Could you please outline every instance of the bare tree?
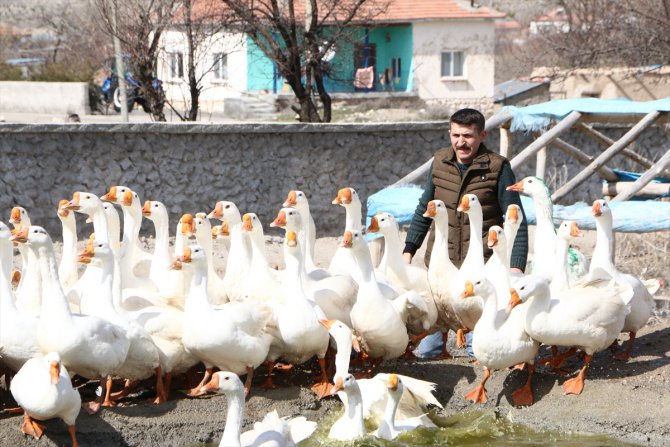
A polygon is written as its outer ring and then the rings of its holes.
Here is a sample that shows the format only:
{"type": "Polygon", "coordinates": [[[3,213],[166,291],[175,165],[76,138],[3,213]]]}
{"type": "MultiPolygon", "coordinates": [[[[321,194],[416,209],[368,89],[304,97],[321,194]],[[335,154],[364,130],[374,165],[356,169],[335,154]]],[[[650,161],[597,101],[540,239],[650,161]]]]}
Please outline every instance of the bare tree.
{"type": "Polygon", "coordinates": [[[323,62],[337,43],[351,38],[351,25],[369,24],[372,19],[385,11],[389,4],[389,0],[253,0],[221,0],[230,10],[229,23],[238,25],[269,59],[273,61],[295,95],[298,104],[293,107],[302,122],[331,122],[332,100],[324,84],[324,79],[328,74],[328,65],[323,62]]]}
{"type": "Polygon", "coordinates": [[[155,121],[166,121],[164,112],[165,98],[164,92],[155,76],[157,57],[161,37],[164,31],[170,24],[179,5],[178,0],[93,0],[99,11],[104,27],[110,36],[116,35],[121,41],[123,49],[128,55],[133,74],[138,83],[147,108],[155,121]],[[117,18],[117,28],[113,26],[111,2],[116,2],[117,18]]]}
{"type": "MultiPolygon", "coordinates": [[[[557,26],[549,26],[534,35],[529,35],[519,43],[501,43],[500,48],[504,55],[498,60],[501,64],[512,65],[518,68],[525,67],[523,74],[529,74],[528,69],[534,66],[554,66],[566,69],[611,66],[641,66],[670,63],[670,0],[544,0],[533,3],[532,7],[536,13],[561,12],[557,19],[557,26]]],[[[512,15],[518,6],[511,2],[500,2],[512,15]]],[[[526,25],[535,17],[524,14],[522,25],[526,25]]]]}
{"type": "Polygon", "coordinates": [[[184,99],[186,106],[183,110],[178,109],[170,100],[166,100],[167,104],[177,115],[183,121],[197,121],[200,105],[200,96],[204,88],[203,83],[204,77],[214,69],[213,63],[208,60],[210,46],[216,42],[217,36],[225,28],[225,18],[221,13],[221,4],[219,0],[178,0],[179,8],[174,18],[172,27],[183,30],[186,40],[186,70],[188,93],[184,99]]]}

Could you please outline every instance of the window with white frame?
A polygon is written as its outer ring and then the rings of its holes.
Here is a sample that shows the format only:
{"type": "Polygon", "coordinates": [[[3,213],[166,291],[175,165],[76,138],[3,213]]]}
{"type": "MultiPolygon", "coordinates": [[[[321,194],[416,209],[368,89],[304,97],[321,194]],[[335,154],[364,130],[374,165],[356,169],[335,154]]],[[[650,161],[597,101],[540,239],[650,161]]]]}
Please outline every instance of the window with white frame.
{"type": "Polygon", "coordinates": [[[443,51],[441,54],[441,77],[462,77],[464,74],[464,51],[443,51]]]}
{"type": "Polygon", "coordinates": [[[224,53],[213,53],[213,62],[212,69],[215,79],[220,80],[227,79],[228,75],[227,70],[227,55],[224,53]]]}
{"type": "Polygon", "coordinates": [[[169,73],[169,77],[175,79],[184,77],[183,58],[183,53],[179,52],[167,52],[167,58],[169,73]]]}

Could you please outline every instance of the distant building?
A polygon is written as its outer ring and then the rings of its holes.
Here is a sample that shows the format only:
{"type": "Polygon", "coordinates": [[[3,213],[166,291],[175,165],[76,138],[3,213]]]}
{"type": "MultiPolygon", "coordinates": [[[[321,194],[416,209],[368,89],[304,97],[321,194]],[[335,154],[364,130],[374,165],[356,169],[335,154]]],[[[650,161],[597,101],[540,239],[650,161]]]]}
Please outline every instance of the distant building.
{"type": "MultiPolygon", "coordinates": [[[[336,45],[328,63],[337,68],[339,76],[326,79],[326,89],[332,94],[344,93],[364,96],[369,93],[392,92],[417,96],[425,101],[455,108],[468,105],[492,111],[494,90],[494,60],[495,20],[505,15],[483,7],[472,7],[469,2],[450,0],[392,0],[387,12],[375,18],[371,27],[360,24],[351,27],[354,42],[336,45]]],[[[203,47],[208,49],[198,62],[196,69],[203,73],[201,102],[203,111],[221,110],[226,99],[268,93],[291,93],[274,65],[244,33],[230,30],[212,37],[203,47]]],[[[186,38],[182,29],[176,24],[163,34],[159,56],[158,77],[163,80],[167,98],[173,102],[185,101],[188,97],[186,62],[186,38]]]]}
{"type": "Polygon", "coordinates": [[[494,102],[502,106],[508,105],[523,106],[545,102],[550,100],[550,92],[549,94],[550,84],[548,81],[531,81],[519,79],[512,79],[496,85],[495,87],[494,102]]]}

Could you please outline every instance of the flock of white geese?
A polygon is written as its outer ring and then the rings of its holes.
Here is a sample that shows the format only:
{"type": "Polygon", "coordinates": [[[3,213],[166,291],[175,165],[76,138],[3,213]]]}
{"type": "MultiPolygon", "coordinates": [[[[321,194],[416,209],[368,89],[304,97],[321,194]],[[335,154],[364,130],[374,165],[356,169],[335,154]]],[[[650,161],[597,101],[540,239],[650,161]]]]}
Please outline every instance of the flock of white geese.
{"type": "Polygon", "coordinates": [[[457,331],[459,347],[468,331],[473,331],[472,350],[485,371],[482,381],[466,398],[478,403],[487,401],[485,385],[491,370],[526,366],[529,381],[512,395],[515,406],[533,404],[531,380],[540,343],[570,349],[555,354],[548,362],[557,369],[577,348],[585,354],[583,369],[563,385],[566,393],[580,394],[591,355],[614,344],[621,331],[630,333],[629,345],[615,357],[627,360],[636,334],[652,315],[654,285],[619,271],[612,261],[612,213],[604,200],[596,200],[592,208],[597,227],[597,243],[586,277],[571,283],[566,264],[569,241],[580,234],[575,222],[564,222],[555,230],[549,190],[539,178],[527,177],[509,188],[533,197],[537,218],[532,275],[510,274],[510,252],[523,215],[516,205],[507,210],[504,228],[491,227],[486,242],[494,254],[484,262],[481,206],[475,194],[464,194],[458,210],[469,216],[472,243],[460,270],[448,258],[448,217],[444,202],[431,200],[424,215],[434,220],[435,242],[429,269],[403,263],[400,228],[391,213],[377,213],[367,229],[362,223],[361,202],[354,188],[342,188],[332,203],[346,208],[345,233],[327,269],[315,266],[315,228],[305,193],[291,190],[271,226],[285,229],[283,271],[272,268],[268,262],[262,225],[255,213],[241,214],[234,202],[220,201],[210,213],[184,214],[177,224],[172,248],[167,208],[159,201],[140,202],[138,194],[125,186],[113,186],[101,198],[89,192],[75,192],[71,200],[61,200],[56,211],[62,223],[62,254],[58,262],[51,238],[42,227],[32,225],[27,210],[16,206],[9,217],[13,230],[0,221],[0,363],[13,374],[9,390],[24,413],[23,432],[39,439],[45,427],[36,421],[59,417],[65,422],[76,447],[75,421],[81,407],[92,413],[129,393],[134,383],[155,376],[156,404],[167,401],[173,374],[183,373],[202,361],[207,371],[199,384],[187,392],[193,397],[211,391],[228,394],[226,423],[221,445],[292,445],[310,436],[317,424],[301,418],[286,420],[271,412],[251,430],[241,434],[245,397],[250,391],[254,370],[264,362],[269,367],[264,387],[274,387],[271,374],[277,360],[300,365],[316,355],[322,375],[312,389],[321,396],[338,393],[347,411],[328,432],[331,439],[350,440],[369,434],[388,439],[419,426],[435,426],[426,415],[427,405],[441,406],[432,393],[436,384],[394,374],[378,374],[371,378],[356,378],[348,371],[352,348],[360,352],[370,371],[381,361],[400,357],[429,333],[443,332],[442,357],[451,357],[446,348],[448,330],[457,331]],[[69,377],[76,375],[100,381],[97,400],[83,404],[69,377]],[[83,251],[78,253],[75,212],[84,214],[94,230],[83,251]],[[138,237],[143,216],[155,225],[154,253],[146,252],[138,237]],[[386,244],[382,259],[375,266],[364,234],[381,233],[386,244]],[[227,250],[225,274],[221,276],[214,267],[214,249],[227,250]],[[112,377],[125,379],[124,390],[111,394],[112,377]],[[13,268],[14,246],[20,251],[21,269],[13,268]],[[372,418],[378,428],[367,434],[364,421],[372,418]],[[331,343],[337,354],[326,355],[331,343]],[[116,206],[123,212],[123,229],[116,206]],[[222,222],[213,227],[209,219],[222,222]]]}

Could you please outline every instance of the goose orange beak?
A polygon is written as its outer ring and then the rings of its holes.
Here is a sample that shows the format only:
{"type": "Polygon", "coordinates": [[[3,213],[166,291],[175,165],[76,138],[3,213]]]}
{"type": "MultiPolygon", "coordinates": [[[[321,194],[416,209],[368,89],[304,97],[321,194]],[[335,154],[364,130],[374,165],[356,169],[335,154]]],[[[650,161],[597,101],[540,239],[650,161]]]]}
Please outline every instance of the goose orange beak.
{"type": "Polygon", "coordinates": [[[277,216],[274,220],[270,225],[272,227],[285,227],[287,224],[286,218],[286,214],[284,211],[280,210],[277,216]]]}
{"type": "Polygon", "coordinates": [[[13,207],[10,213],[10,217],[9,222],[15,225],[20,224],[21,222],[21,216],[20,209],[17,207],[13,207]]]}
{"type": "Polygon", "coordinates": [[[388,378],[387,381],[386,385],[387,389],[391,390],[392,391],[396,391],[398,386],[398,381],[399,381],[398,377],[395,373],[391,373],[388,378]]]}
{"type": "Polygon", "coordinates": [[[513,223],[517,223],[519,219],[518,210],[519,209],[515,206],[510,206],[508,209],[506,218],[508,222],[513,223]]]}
{"type": "Polygon", "coordinates": [[[223,216],[223,208],[221,202],[218,202],[215,206],[214,210],[213,210],[209,213],[207,217],[209,218],[216,219],[221,219],[223,216]]]}
{"type": "Polygon", "coordinates": [[[570,236],[575,237],[582,237],[585,235],[580,230],[577,223],[576,222],[572,222],[570,225],[570,236]]]}
{"type": "Polygon", "coordinates": [[[142,208],[142,215],[145,217],[150,217],[151,215],[151,201],[147,200],[146,200],[142,208]]]}
{"type": "Polygon", "coordinates": [[[475,296],[473,283],[469,281],[466,281],[465,285],[465,289],[462,293],[460,297],[462,299],[473,296],[475,296]]]}
{"type": "Polygon", "coordinates": [[[367,231],[371,233],[376,233],[380,230],[378,221],[376,217],[374,215],[371,219],[370,225],[368,226],[367,231]]]}
{"type": "Polygon", "coordinates": [[[297,235],[295,231],[288,231],[286,235],[286,243],[288,247],[296,247],[298,244],[297,239],[297,235]]]}
{"type": "Polygon", "coordinates": [[[427,205],[427,208],[423,216],[424,217],[434,218],[436,215],[436,206],[434,201],[430,201],[427,205]]]}
{"type": "Polygon", "coordinates": [[[340,205],[344,205],[349,204],[352,202],[352,198],[351,191],[349,188],[343,188],[339,190],[338,191],[337,197],[332,201],[332,204],[340,205]]]}
{"type": "Polygon", "coordinates": [[[513,288],[511,288],[510,291],[510,299],[507,308],[507,312],[511,312],[513,308],[522,303],[517,291],[513,288]]]}
{"type": "Polygon", "coordinates": [[[58,215],[64,218],[68,216],[70,212],[67,208],[69,201],[65,199],[63,199],[59,201],[58,206],[58,215]]]}
{"type": "Polygon", "coordinates": [[[181,219],[181,231],[183,236],[189,237],[194,235],[194,217],[190,214],[184,214],[181,219]]]}
{"type": "Polygon", "coordinates": [[[353,245],[353,236],[351,232],[349,231],[345,231],[343,235],[343,240],[342,238],[341,246],[345,248],[351,248],[353,245]]]}
{"type": "Polygon", "coordinates": [[[217,392],[219,389],[219,379],[218,374],[214,374],[208,383],[201,387],[200,390],[206,392],[217,392]]]}
{"type": "Polygon", "coordinates": [[[297,204],[297,193],[293,190],[291,190],[288,194],[286,201],[284,202],[282,206],[285,207],[295,207],[297,204]]]}
{"type": "Polygon", "coordinates": [[[602,206],[600,202],[596,200],[593,204],[592,207],[592,213],[594,217],[600,217],[602,214],[602,206]]]}
{"type": "Polygon", "coordinates": [[[457,211],[462,212],[466,212],[470,210],[470,208],[469,199],[467,195],[464,195],[461,200],[459,205],[457,209],[457,211]]]}
{"type": "Polygon", "coordinates": [[[331,395],[335,395],[338,391],[340,391],[344,388],[343,383],[342,377],[337,377],[335,381],[335,384],[333,388],[332,387],[331,395]]]}
{"type": "Polygon", "coordinates": [[[18,231],[12,231],[12,235],[13,234],[10,238],[11,241],[19,243],[27,243],[28,239],[28,233],[29,229],[30,228],[26,227],[18,231]]]}
{"type": "Polygon", "coordinates": [[[252,231],[253,229],[253,225],[251,215],[248,214],[244,214],[242,218],[243,222],[242,223],[242,230],[245,231],[252,231]]]}
{"type": "Polygon", "coordinates": [[[132,206],[133,202],[133,195],[132,191],[129,190],[124,193],[123,200],[122,202],[123,206],[132,206]]]}
{"type": "Polygon", "coordinates": [[[520,181],[507,187],[506,190],[508,191],[523,192],[524,190],[523,184],[524,184],[523,180],[520,181]]]}
{"type": "Polygon", "coordinates": [[[325,320],[321,319],[323,320],[319,320],[320,324],[321,324],[328,329],[330,329],[335,322],[337,320],[325,320]]]}
{"type": "Polygon", "coordinates": [[[76,211],[80,209],[80,196],[79,192],[75,192],[71,201],[66,205],[66,209],[76,211]]]}
{"type": "Polygon", "coordinates": [[[58,384],[60,380],[60,371],[61,363],[55,360],[50,362],[50,371],[51,383],[54,385],[58,384]]]}
{"type": "Polygon", "coordinates": [[[112,186],[108,192],[101,197],[101,200],[112,202],[116,202],[117,200],[117,190],[116,186],[112,186]]]}
{"type": "Polygon", "coordinates": [[[497,232],[493,229],[489,229],[487,245],[489,249],[490,249],[497,245],[498,241],[498,236],[497,232]]]}

